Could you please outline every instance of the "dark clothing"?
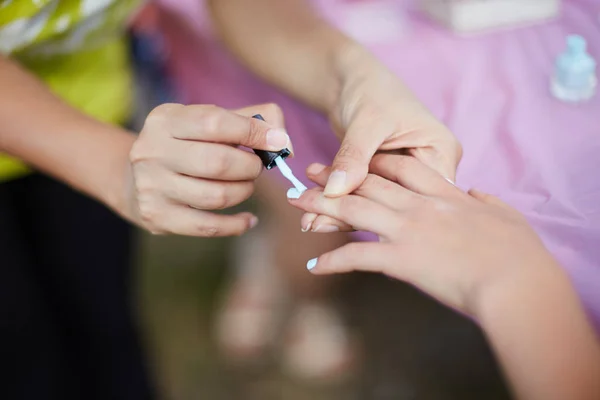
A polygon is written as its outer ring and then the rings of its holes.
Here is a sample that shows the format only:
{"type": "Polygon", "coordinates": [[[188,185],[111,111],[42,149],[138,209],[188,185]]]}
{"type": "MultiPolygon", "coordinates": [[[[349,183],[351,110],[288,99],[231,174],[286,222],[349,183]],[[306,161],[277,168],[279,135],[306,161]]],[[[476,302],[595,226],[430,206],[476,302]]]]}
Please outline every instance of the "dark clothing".
{"type": "Polygon", "coordinates": [[[0,184],[0,361],[3,370],[0,387],[0,398],[13,400],[120,399],[132,400],[153,398],[139,339],[133,310],[131,249],[133,228],[98,203],[45,176],[35,174],[0,184]]]}

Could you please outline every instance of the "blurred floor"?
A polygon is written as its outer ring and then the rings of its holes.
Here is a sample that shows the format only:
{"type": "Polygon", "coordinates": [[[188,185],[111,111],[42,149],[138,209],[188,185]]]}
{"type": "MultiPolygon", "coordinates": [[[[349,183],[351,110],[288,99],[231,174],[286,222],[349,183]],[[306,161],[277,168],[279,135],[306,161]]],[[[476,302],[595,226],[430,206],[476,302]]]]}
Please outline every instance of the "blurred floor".
{"type": "Polygon", "coordinates": [[[162,237],[144,235],[140,247],[140,304],[143,316],[143,326],[158,382],[166,399],[173,400],[209,399],[213,400],[340,399],[409,400],[468,399],[489,400],[509,398],[489,350],[478,328],[469,321],[447,310],[410,287],[383,277],[359,274],[348,277],[338,298],[352,326],[360,332],[365,343],[365,355],[362,360],[363,374],[350,383],[329,387],[311,387],[291,381],[273,366],[268,365],[241,370],[229,367],[219,359],[212,337],[211,324],[227,274],[229,240],[162,237]]]}

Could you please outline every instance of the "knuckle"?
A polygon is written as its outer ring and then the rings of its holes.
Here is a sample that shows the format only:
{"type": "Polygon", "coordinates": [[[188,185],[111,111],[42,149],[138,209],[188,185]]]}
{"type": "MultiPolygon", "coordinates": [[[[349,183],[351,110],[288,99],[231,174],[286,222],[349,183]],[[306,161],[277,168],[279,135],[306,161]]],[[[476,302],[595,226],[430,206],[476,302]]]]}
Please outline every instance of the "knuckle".
{"type": "Polygon", "coordinates": [[[337,252],[340,257],[340,258],[349,259],[353,259],[360,254],[360,248],[358,243],[351,243],[347,245],[346,245],[343,251],[337,252]]]}
{"type": "Polygon", "coordinates": [[[128,155],[130,163],[134,164],[134,165],[160,157],[160,146],[153,145],[152,140],[147,138],[143,136],[139,136],[133,144],[130,150],[128,155]]]}
{"type": "Polygon", "coordinates": [[[145,160],[149,158],[148,153],[144,144],[141,138],[135,141],[129,153],[129,159],[132,164],[136,164],[145,160]]]}
{"type": "Polygon", "coordinates": [[[138,203],[138,207],[140,219],[144,224],[149,226],[156,227],[159,218],[160,212],[159,208],[155,206],[153,202],[142,199],[138,203]]]}
{"type": "Polygon", "coordinates": [[[219,236],[221,229],[217,226],[213,224],[201,224],[197,227],[197,231],[200,237],[215,237],[219,236]]]}
{"type": "Polygon", "coordinates": [[[205,105],[200,108],[198,122],[198,127],[202,132],[211,133],[216,133],[219,131],[224,110],[216,106],[212,105],[205,105]]]}
{"type": "Polygon", "coordinates": [[[366,178],[363,182],[361,186],[360,190],[366,192],[371,192],[385,189],[389,189],[392,185],[386,185],[385,180],[376,175],[372,174],[368,174],[366,178]]]}
{"type": "Polygon", "coordinates": [[[221,154],[222,155],[216,154],[210,161],[208,166],[210,174],[215,177],[222,177],[226,176],[229,172],[231,167],[231,161],[221,154]]]}
{"type": "Polygon", "coordinates": [[[283,118],[283,113],[280,107],[275,103],[265,103],[261,108],[265,111],[263,111],[265,114],[270,116],[270,118],[276,119],[279,121],[283,118]]]}
{"type": "Polygon", "coordinates": [[[134,185],[137,198],[138,196],[138,201],[143,200],[149,202],[156,190],[155,181],[147,176],[147,174],[136,174],[134,178],[134,185]]]}
{"type": "Polygon", "coordinates": [[[357,146],[352,143],[343,142],[340,147],[337,154],[336,158],[346,160],[344,159],[355,160],[361,160],[363,157],[363,151],[357,146]]]}
{"type": "Polygon", "coordinates": [[[248,168],[248,171],[252,171],[250,176],[252,180],[255,180],[259,178],[263,171],[263,164],[259,161],[258,157],[253,157],[252,165],[253,166],[248,168]]]}
{"type": "Polygon", "coordinates": [[[350,215],[360,211],[360,207],[361,203],[360,199],[356,196],[350,195],[352,196],[345,196],[340,198],[339,205],[339,212],[341,216],[350,215]]]}
{"type": "Polygon", "coordinates": [[[226,189],[222,186],[218,186],[214,189],[209,202],[209,208],[217,210],[223,209],[227,207],[229,203],[229,197],[226,189]]]}
{"type": "Polygon", "coordinates": [[[328,253],[324,256],[326,265],[331,269],[334,270],[340,269],[348,266],[349,263],[356,258],[359,253],[358,247],[356,243],[350,243],[335,251],[328,253]]]}
{"type": "Polygon", "coordinates": [[[178,109],[183,106],[179,104],[171,103],[166,103],[158,106],[151,110],[146,119],[146,124],[150,123],[162,122],[168,118],[172,113],[173,111],[178,109]]]}
{"type": "Polygon", "coordinates": [[[265,135],[263,126],[261,125],[264,123],[256,119],[252,118],[249,123],[248,140],[251,145],[260,145],[263,141],[265,139],[265,135]]]}
{"type": "Polygon", "coordinates": [[[408,219],[415,225],[420,222],[428,220],[433,217],[433,218],[437,218],[446,213],[450,212],[450,208],[443,203],[438,202],[424,197],[420,197],[422,198],[415,199],[416,205],[412,214],[413,219],[408,219]]]}

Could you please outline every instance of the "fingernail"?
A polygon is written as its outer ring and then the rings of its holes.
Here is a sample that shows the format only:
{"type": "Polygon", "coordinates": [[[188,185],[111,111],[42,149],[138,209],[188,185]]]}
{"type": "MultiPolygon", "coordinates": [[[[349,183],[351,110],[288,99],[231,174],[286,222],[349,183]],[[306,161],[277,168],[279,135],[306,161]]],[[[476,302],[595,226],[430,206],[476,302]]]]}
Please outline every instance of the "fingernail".
{"type": "Polygon", "coordinates": [[[307,268],[309,271],[313,269],[317,264],[318,258],[313,258],[307,262],[307,268]]]}
{"type": "Polygon", "coordinates": [[[287,147],[289,142],[289,137],[287,133],[284,129],[271,129],[267,132],[266,137],[267,145],[275,150],[280,150],[287,147]]]}
{"type": "Polygon", "coordinates": [[[254,228],[258,223],[259,221],[257,217],[256,216],[252,216],[250,219],[250,229],[254,228]]]}
{"type": "Polygon", "coordinates": [[[320,174],[326,167],[326,166],[321,164],[315,163],[316,164],[312,164],[306,169],[307,175],[311,175],[315,176],[320,174]]]}
{"type": "Polygon", "coordinates": [[[324,195],[338,195],[343,193],[345,189],[346,183],[346,179],[347,173],[344,171],[334,171],[330,176],[324,191],[324,195]]]}
{"type": "Polygon", "coordinates": [[[286,194],[288,199],[299,199],[304,192],[305,191],[301,191],[295,188],[289,188],[286,194]]]}
{"type": "Polygon", "coordinates": [[[334,225],[319,225],[312,230],[312,232],[327,233],[339,232],[340,228],[334,225]]]}
{"type": "Polygon", "coordinates": [[[306,215],[305,213],[305,218],[308,218],[308,221],[305,226],[300,230],[303,232],[308,232],[311,228],[314,221],[317,217],[317,214],[311,213],[307,213],[306,215]]]}

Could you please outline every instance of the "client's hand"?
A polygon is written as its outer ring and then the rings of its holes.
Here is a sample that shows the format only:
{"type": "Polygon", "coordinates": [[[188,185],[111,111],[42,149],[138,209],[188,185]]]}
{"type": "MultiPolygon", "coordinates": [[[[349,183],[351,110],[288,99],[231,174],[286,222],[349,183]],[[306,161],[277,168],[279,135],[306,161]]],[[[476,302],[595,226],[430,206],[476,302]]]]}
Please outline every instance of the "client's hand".
{"type": "MultiPolygon", "coordinates": [[[[380,236],[380,243],[352,243],[311,260],[308,266],[314,274],[326,274],[360,270],[381,272],[414,285],[445,303],[472,315],[482,293],[492,291],[498,287],[507,288],[519,277],[534,277],[541,268],[556,265],[533,230],[522,215],[495,197],[476,191],[465,193],[447,181],[439,174],[412,157],[404,156],[376,155],[371,164],[372,172],[358,190],[352,194],[338,198],[328,198],[323,195],[322,188],[312,189],[306,192],[297,200],[290,200],[291,204],[309,213],[319,214],[344,222],[335,227],[344,230],[353,229],[373,232],[380,236]]],[[[330,167],[314,164],[309,169],[309,175],[318,184],[324,187],[331,172],[330,167]]],[[[330,226],[321,231],[332,231],[330,226]]]]}
{"type": "MultiPolygon", "coordinates": [[[[600,392],[600,347],[595,333],[567,276],[552,258],[523,216],[493,196],[474,191],[464,193],[414,158],[377,155],[371,165],[371,174],[354,194],[336,198],[326,198],[318,188],[307,191],[297,200],[291,200],[292,204],[307,212],[323,214],[348,224],[343,226],[374,232],[380,236],[380,243],[352,243],[310,261],[307,266],[313,273],[324,274],[360,270],[380,272],[410,283],[444,303],[476,318],[489,340],[515,392],[515,398],[552,400],[567,399],[598,399],[600,392]]],[[[322,166],[312,165],[314,180],[323,187],[331,170],[322,166]]]]}
{"type": "Polygon", "coordinates": [[[203,105],[184,106],[177,104],[164,104],[151,112],[139,137],[130,151],[130,175],[125,216],[153,233],[170,233],[197,236],[226,236],[242,234],[257,223],[256,217],[249,213],[222,215],[209,212],[234,206],[247,199],[253,193],[254,181],[260,174],[263,168],[261,161],[254,153],[238,149],[238,145],[256,149],[277,151],[290,146],[289,138],[283,127],[283,117],[278,107],[273,105],[256,106],[234,112],[213,106],[203,105]],[[261,113],[269,123],[254,119],[249,116],[261,113]]]}

